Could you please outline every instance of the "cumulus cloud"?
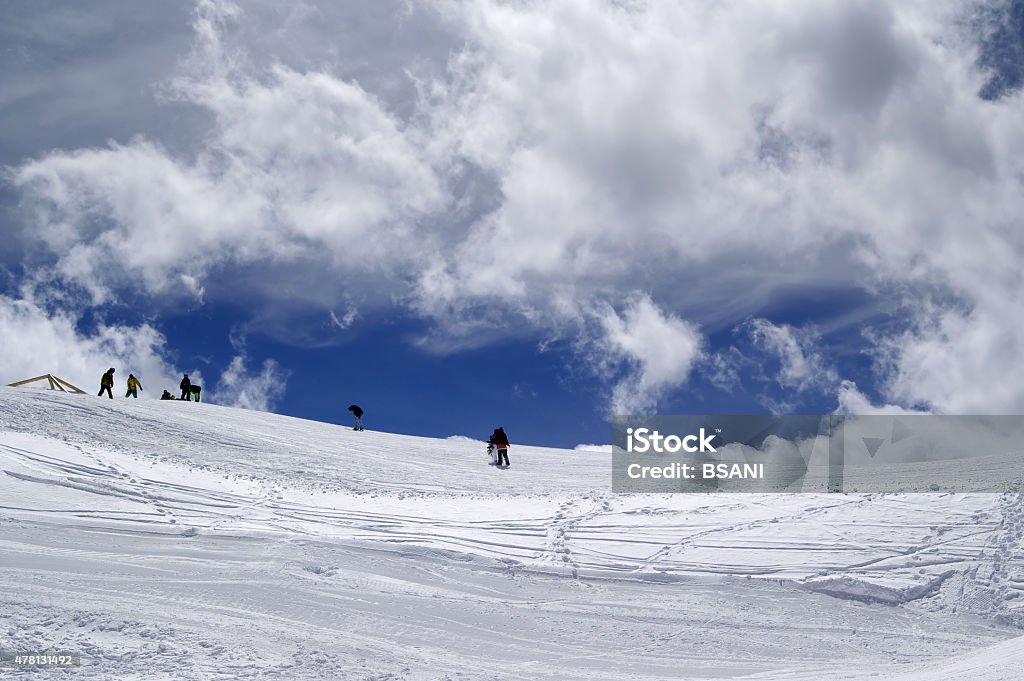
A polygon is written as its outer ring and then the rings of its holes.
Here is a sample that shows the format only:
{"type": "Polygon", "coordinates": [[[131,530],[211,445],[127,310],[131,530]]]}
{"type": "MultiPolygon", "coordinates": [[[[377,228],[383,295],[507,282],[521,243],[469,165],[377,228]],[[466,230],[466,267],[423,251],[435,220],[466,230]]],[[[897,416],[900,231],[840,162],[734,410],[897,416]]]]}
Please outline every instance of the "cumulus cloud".
{"type": "MultiPolygon", "coordinates": [[[[214,122],[195,148],[179,149],[170,138],[126,136],[107,147],[49,152],[10,171],[33,217],[34,239],[51,253],[61,277],[84,288],[98,304],[139,289],[154,297],[251,295],[267,317],[312,304],[344,326],[333,310],[401,307],[435,322],[436,348],[512,335],[571,338],[611,386],[611,411],[647,410],[687,381],[706,344],[700,329],[742,324],[795,288],[863,288],[875,303],[901,307],[903,328],[873,335],[885,400],[946,410],[1018,410],[1024,407],[1024,380],[1005,367],[1024,366],[1024,317],[1019,314],[1024,234],[1016,227],[1024,208],[1024,121],[1019,90],[985,100],[977,95],[992,75],[978,65],[972,3],[804,1],[772,3],[553,0],[545,3],[462,0],[407,4],[407,20],[440,22],[445,43],[394,65],[390,80],[404,82],[417,94],[410,107],[378,72],[361,79],[358,66],[260,53],[260,31],[240,31],[257,13],[226,2],[202,1],[195,16],[196,49],[165,86],[164,97],[201,109],[214,122]]],[[[798,328],[763,320],[754,325],[757,342],[780,359],[779,383],[794,392],[838,382],[798,328]]],[[[336,16],[311,4],[287,25],[310,25],[336,16]]],[[[722,386],[734,383],[725,365],[717,367],[722,386]]],[[[383,58],[384,42],[362,62],[383,58]]]]}
{"type": "MultiPolygon", "coordinates": [[[[994,107],[975,96],[983,77],[973,63],[974,53],[952,10],[911,3],[875,4],[804,2],[752,6],[744,3],[591,3],[566,1],[539,6],[482,1],[448,3],[449,14],[476,40],[460,57],[448,120],[462,132],[460,151],[500,176],[505,199],[499,211],[477,224],[447,290],[483,291],[519,299],[529,296],[529,281],[580,291],[598,271],[602,284],[620,288],[639,277],[709,294],[701,300],[662,292],[659,302],[694,317],[736,295],[736,273],[770,288],[781,266],[792,284],[812,286],[828,280],[869,287],[882,297],[891,291],[942,289],[973,306],[994,295],[1014,300],[1019,289],[1009,271],[1021,262],[1022,241],[1011,217],[1022,207],[1017,182],[1022,126],[1015,112],[1021,98],[1013,95],[994,107]],[[492,271],[500,256],[507,280],[473,274],[492,271]],[[686,285],[708,277],[713,286],[686,285]]],[[[947,322],[942,341],[921,327],[899,339],[889,393],[892,399],[937,400],[951,407],[970,401],[948,395],[978,395],[971,403],[1017,408],[1024,389],[965,389],[970,371],[946,373],[945,384],[936,383],[917,347],[930,344],[935,367],[954,357],[967,329],[947,322]]],[[[806,388],[811,365],[775,332],[763,338],[785,353],[780,380],[798,390],[806,388]]],[[[904,310],[912,326],[933,313],[910,296],[904,310]]],[[[1007,355],[984,358],[976,351],[969,355],[995,375],[1007,355]]],[[[1011,321],[1001,349],[1013,349],[1024,330],[1011,321]]]]}
{"type": "Polygon", "coordinates": [[[596,346],[604,353],[603,363],[620,361],[626,365],[626,375],[614,387],[610,406],[612,414],[640,414],[654,409],[664,392],[685,382],[694,364],[701,356],[702,340],[699,330],[693,325],[670,314],[665,314],[647,295],[636,298],[621,314],[610,307],[600,320],[603,333],[596,346]]]}
{"type": "Polygon", "coordinates": [[[156,398],[163,387],[177,385],[176,371],[164,358],[167,349],[165,339],[159,331],[147,324],[135,326],[100,323],[92,333],[79,330],[79,319],[67,312],[49,310],[33,301],[0,295],[0,367],[0,386],[47,373],[53,374],[88,392],[97,391],[101,374],[111,367],[116,369],[115,393],[124,383],[130,373],[134,373],[145,386],[140,398],[156,398]]]}
{"type": "Polygon", "coordinates": [[[1021,413],[1024,408],[1024,395],[1020,387],[1024,377],[1024,366],[1017,360],[1024,355],[1024,326],[1019,313],[1024,302],[1018,292],[1001,291],[998,295],[1006,295],[1008,299],[995,301],[988,296],[970,310],[934,309],[934,314],[921,320],[914,329],[885,342],[881,349],[891,370],[886,379],[886,393],[896,402],[949,414],[1021,413]]]}
{"type": "Polygon", "coordinates": [[[437,206],[444,193],[414,134],[356,84],[319,72],[300,73],[280,65],[258,74],[245,70],[245,62],[222,41],[225,24],[238,18],[241,11],[231,3],[203,1],[196,15],[196,52],[184,65],[182,74],[166,84],[166,96],[186,101],[211,113],[216,123],[205,145],[194,158],[187,158],[154,139],[138,138],[101,148],[52,153],[19,166],[10,175],[35,212],[38,238],[57,255],[58,274],[92,293],[94,303],[106,302],[124,287],[139,288],[154,295],[178,290],[183,281],[194,294],[213,268],[287,262],[308,267],[311,261],[363,272],[399,266],[416,257],[420,246],[407,238],[418,217],[437,206]]]}
{"type": "Polygon", "coordinates": [[[243,355],[236,355],[222,374],[212,396],[212,401],[223,405],[259,411],[271,411],[285,392],[288,372],[281,368],[273,359],[266,359],[257,374],[250,370],[247,365],[247,358],[243,355]]]}
{"type": "Polygon", "coordinates": [[[924,414],[931,413],[926,410],[919,410],[909,409],[897,404],[876,404],[857,387],[856,383],[849,381],[842,381],[837,392],[838,404],[835,411],[840,414],[861,415],[893,415],[924,414]]]}
{"type": "MultiPolygon", "coordinates": [[[[942,289],[969,306],[1016,301],[1022,241],[1010,224],[1022,198],[1015,188],[1022,128],[1013,111],[1020,97],[994,108],[975,96],[982,79],[951,11],[909,4],[793,3],[755,6],[726,3],[707,9],[684,3],[594,7],[586,2],[561,2],[543,9],[482,1],[454,5],[453,20],[463,20],[480,39],[469,68],[478,70],[460,97],[463,127],[468,119],[498,118],[507,122],[500,145],[464,146],[477,161],[501,171],[507,201],[481,232],[511,251],[521,230],[553,240],[567,255],[540,275],[578,277],[571,266],[578,252],[603,265],[608,278],[639,276],[622,261],[635,262],[649,275],[663,262],[713,278],[722,293],[733,294],[727,251],[744,254],[746,269],[761,270],[753,279],[770,282],[781,264],[808,287],[828,277],[829,268],[849,282],[863,282],[883,295],[894,288],[942,289]],[[630,252],[630,246],[654,244],[675,258],[630,252]],[[854,245],[837,259],[823,246],[829,241],[854,245]],[[537,187],[567,187],[565,192],[536,191],[537,187]]],[[[931,323],[935,310],[910,298],[904,309],[915,330],[891,340],[892,378],[885,382],[890,399],[941,404],[945,409],[1020,408],[1021,382],[996,380],[1006,357],[1020,357],[1021,328],[1008,308],[974,313],[969,325],[948,311],[940,334],[931,323]],[[996,388],[987,380],[967,386],[979,374],[999,382],[996,388]]],[[[779,381],[797,390],[807,389],[815,374],[836,381],[816,357],[804,355],[792,328],[761,326],[761,340],[782,356],[779,381]]],[[[536,278],[538,266],[529,239],[511,262],[536,278]]],[[[682,310],[700,308],[693,300],[675,299],[682,310]]],[[[467,257],[465,269],[487,265],[467,257]]],[[[472,253],[497,252],[475,243],[472,253]]]]}
{"type": "MultiPolygon", "coordinates": [[[[157,399],[165,388],[175,394],[183,371],[174,365],[166,339],[161,332],[148,323],[134,325],[99,322],[92,331],[82,331],[82,320],[72,312],[46,302],[0,295],[0,386],[44,374],[53,374],[90,393],[98,390],[100,375],[110,367],[116,368],[114,392],[122,388],[130,372],[139,378],[143,387],[139,399],[157,399]]],[[[248,369],[244,346],[240,346],[242,354],[236,355],[223,372],[216,387],[206,386],[205,401],[269,412],[284,394],[288,375],[275,361],[267,358],[257,373],[248,369]]],[[[194,385],[204,385],[203,371],[195,368],[187,370],[194,385]]]]}

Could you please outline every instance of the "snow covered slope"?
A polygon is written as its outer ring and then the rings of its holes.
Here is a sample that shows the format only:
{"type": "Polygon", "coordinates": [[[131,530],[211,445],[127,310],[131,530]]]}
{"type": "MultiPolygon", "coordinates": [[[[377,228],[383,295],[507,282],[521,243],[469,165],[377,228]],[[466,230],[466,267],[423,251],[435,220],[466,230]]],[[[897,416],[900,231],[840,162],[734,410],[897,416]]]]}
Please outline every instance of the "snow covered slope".
{"type": "Polygon", "coordinates": [[[1024,501],[1022,495],[611,495],[609,454],[513,446],[509,471],[488,467],[482,444],[462,438],[435,440],[367,431],[203,404],[114,400],[5,387],[0,390],[0,650],[64,650],[83,654],[81,669],[45,672],[57,678],[476,679],[882,679],[1018,679],[1024,653],[1024,501]]]}

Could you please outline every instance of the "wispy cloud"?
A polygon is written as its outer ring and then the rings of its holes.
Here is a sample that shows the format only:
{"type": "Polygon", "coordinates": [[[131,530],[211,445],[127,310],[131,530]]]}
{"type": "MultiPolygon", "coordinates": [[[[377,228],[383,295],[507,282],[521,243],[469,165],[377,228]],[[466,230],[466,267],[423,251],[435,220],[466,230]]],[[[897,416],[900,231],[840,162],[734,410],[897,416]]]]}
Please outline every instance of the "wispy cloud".
{"type": "Polygon", "coordinates": [[[799,392],[814,389],[834,391],[838,380],[835,370],[829,367],[824,356],[814,348],[815,336],[813,332],[807,329],[797,329],[787,324],[776,324],[764,319],[756,319],[749,322],[749,331],[755,345],[778,360],[780,367],[775,378],[782,388],[799,392]]]}

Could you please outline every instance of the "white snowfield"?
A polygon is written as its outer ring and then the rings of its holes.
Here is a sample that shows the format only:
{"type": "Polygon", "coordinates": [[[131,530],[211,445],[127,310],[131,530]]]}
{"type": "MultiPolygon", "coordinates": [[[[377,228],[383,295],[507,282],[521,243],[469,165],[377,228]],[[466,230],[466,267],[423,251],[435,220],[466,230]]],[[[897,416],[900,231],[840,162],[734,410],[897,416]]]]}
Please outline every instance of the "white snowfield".
{"type": "Polygon", "coordinates": [[[610,493],[610,453],[517,446],[513,441],[510,470],[490,468],[481,442],[416,438],[195,403],[113,400],[0,387],[0,651],[80,653],[82,666],[64,670],[0,669],[3,677],[91,679],[552,679],[699,679],[928,681],[935,679],[1006,681],[1024,679],[1024,497],[1020,495],[617,495],[610,493]]]}

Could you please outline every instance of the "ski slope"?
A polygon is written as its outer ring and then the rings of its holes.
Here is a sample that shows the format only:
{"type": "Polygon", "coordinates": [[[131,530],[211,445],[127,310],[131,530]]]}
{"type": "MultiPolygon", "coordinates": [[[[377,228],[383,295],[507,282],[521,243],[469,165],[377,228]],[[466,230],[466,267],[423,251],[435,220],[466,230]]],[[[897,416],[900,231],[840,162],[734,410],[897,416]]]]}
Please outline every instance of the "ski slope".
{"type": "MultiPolygon", "coordinates": [[[[610,492],[610,454],[515,446],[509,471],[489,468],[482,444],[465,438],[438,440],[368,431],[204,404],[103,399],[0,387],[0,650],[61,650],[82,654],[81,668],[45,671],[46,678],[103,679],[708,679],[910,681],[933,679],[1020,680],[1024,656],[1024,495],[615,495],[610,492]]],[[[14,676],[41,678],[41,672],[6,670],[14,676]]]]}

